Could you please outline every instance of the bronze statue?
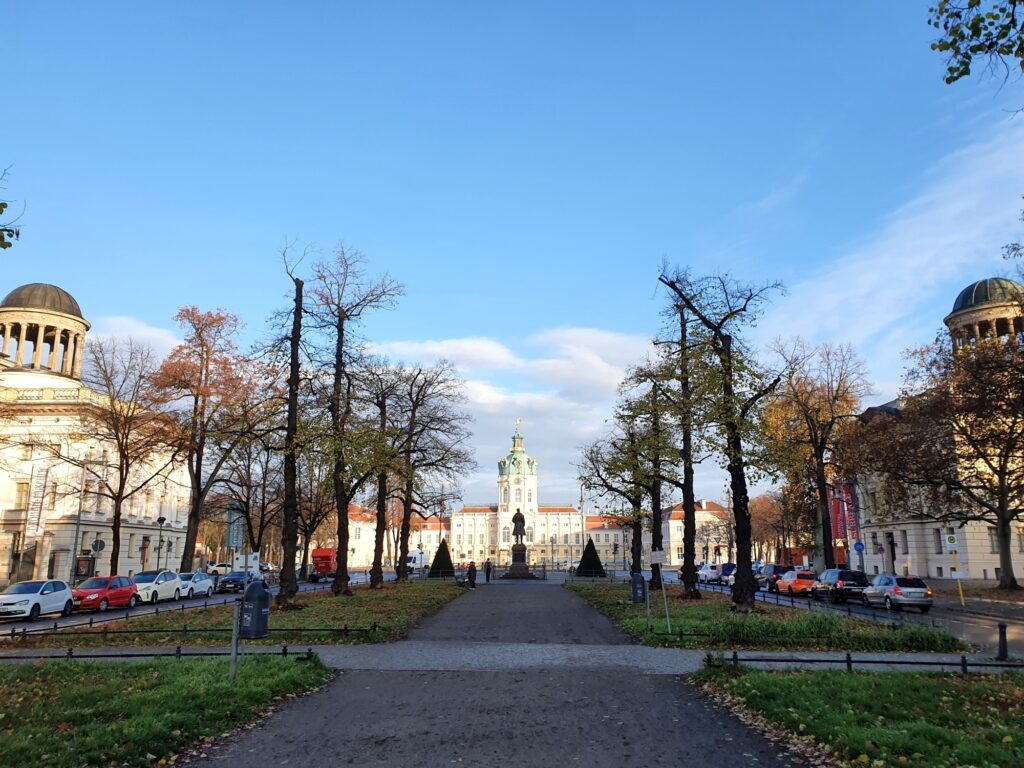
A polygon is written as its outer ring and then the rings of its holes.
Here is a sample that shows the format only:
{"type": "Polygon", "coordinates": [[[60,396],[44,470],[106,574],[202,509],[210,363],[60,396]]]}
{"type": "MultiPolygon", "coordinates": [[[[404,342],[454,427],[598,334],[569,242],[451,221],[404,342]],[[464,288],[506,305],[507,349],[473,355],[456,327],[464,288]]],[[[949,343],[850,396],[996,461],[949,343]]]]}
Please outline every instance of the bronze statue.
{"type": "Polygon", "coordinates": [[[513,526],[513,530],[512,534],[516,544],[522,544],[525,536],[525,517],[518,508],[512,518],[513,526]]]}

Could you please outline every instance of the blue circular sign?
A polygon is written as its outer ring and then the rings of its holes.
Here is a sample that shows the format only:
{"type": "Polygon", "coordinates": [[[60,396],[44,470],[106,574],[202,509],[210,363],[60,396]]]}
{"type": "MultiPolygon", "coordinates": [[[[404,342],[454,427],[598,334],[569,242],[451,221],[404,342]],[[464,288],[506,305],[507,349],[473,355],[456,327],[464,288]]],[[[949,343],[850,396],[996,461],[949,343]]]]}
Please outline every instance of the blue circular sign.
{"type": "Polygon", "coordinates": [[[857,553],[861,553],[865,551],[865,546],[862,542],[858,541],[854,544],[854,548],[857,553]]]}

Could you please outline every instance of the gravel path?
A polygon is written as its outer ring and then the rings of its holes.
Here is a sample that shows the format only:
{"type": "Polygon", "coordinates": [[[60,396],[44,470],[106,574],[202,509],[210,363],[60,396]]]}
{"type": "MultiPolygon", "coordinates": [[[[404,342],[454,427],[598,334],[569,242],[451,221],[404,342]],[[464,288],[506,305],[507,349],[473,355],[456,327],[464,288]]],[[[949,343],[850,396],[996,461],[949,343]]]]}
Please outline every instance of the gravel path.
{"type": "Polygon", "coordinates": [[[676,766],[698,760],[703,768],[733,768],[737,765],[790,765],[786,753],[701,698],[680,676],[700,666],[701,653],[639,647],[578,597],[552,584],[480,584],[416,627],[407,642],[323,649],[324,661],[340,668],[339,676],[321,691],[284,706],[260,726],[243,731],[213,749],[201,765],[246,768],[269,766],[440,766],[535,767],[548,765],[605,768],[676,766]]]}

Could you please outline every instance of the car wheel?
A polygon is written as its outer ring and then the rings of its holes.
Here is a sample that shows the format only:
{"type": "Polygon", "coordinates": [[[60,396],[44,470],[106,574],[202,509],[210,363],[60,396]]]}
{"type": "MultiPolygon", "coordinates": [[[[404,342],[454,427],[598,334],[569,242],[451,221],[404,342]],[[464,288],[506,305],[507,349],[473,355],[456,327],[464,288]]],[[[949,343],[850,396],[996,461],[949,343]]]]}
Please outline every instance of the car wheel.
{"type": "Polygon", "coordinates": [[[819,592],[815,589],[811,589],[811,597],[816,601],[820,601],[820,596],[819,592]]]}
{"type": "Polygon", "coordinates": [[[156,591],[154,591],[151,596],[151,598],[150,602],[155,606],[158,600],[158,596],[156,591]]]}
{"type": "Polygon", "coordinates": [[[188,599],[192,599],[194,595],[194,591],[191,587],[188,592],[187,597],[188,599]]]}
{"type": "Polygon", "coordinates": [[[32,606],[29,612],[28,620],[34,621],[39,619],[41,613],[41,609],[38,603],[32,606]]]}
{"type": "Polygon", "coordinates": [[[893,604],[891,598],[888,596],[886,596],[884,602],[885,606],[887,610],[893,610],[893,604]]]}
{"type": "Polygon", "coordinates": [[[870,608],[872,606],[871,605],[870,601],[866,595],[862,595],[862,603],[866,608],[870,608]]]}
{"type": "Polygon", "coordinates": [[[138,603],[138,598],[136,594],[131,595],[127,606],[131,609],[134,609],[138,603]]]}
{"type": "Polygon", "coordinates": [[[108,600],[105,598],[100,601],[98,608],[99,612],[105,612],[109,606],[108,600]]]}
{"type": "Polygon", "coordinates": [[[71,615],[73,611],[73,602],[69,599],[65,604],[63,609],[61,612],[61,616],[67,617],[71,615]]]}
{"type": "Polygon", "coordinates": [[[176,601],[180,600],[180,590],[176,588],[173,597],[174,601],[176,601]]]}
{"type": "Polygon", "coordinates": [[[828,602],[834,605],[837,601],[837,597],[834,591],[830,589],[828,595],[828,602]]]}
{"type": "Polygon", "coordinates": [[[791,597],[793,597],[794,593],[793,592],[792,586],[789,586],[787,589],[788,595],[791,597]]]}
{"type": "Polygon", "coordinates": [[[213,595],[213,588],[211,587],[209,588],[208,588],[206,593],[206,597],[209,598],[213,595]]]}

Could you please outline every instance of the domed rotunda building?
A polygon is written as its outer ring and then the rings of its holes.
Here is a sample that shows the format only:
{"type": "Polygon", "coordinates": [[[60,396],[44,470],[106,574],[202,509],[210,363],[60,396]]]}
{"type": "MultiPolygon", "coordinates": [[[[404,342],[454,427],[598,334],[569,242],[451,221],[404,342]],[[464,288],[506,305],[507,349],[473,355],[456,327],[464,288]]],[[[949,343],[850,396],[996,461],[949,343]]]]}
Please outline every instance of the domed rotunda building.
{"type": "MultiPolygon", "coordinates": [[[[112,502],[100,493],[98,479],[116,471],[117,452],[86,427],[86,414],[110,401],[81,382],[89,324],[74,297],[59,286],[33,282],[10,291],[0,302],[0,553],[0,587],[17,580],[54,578],[72,582],[96,573],[109,574],[112,533],[112,502]]],[[[188,495],[187,469],[177,461],[123,504],[118,572],[128,576],[142,570],[168,566],[175,570],[184,540],[188,495]]],[[[167,458],[154,455],[151,464],[159,467],[167,458]]]]}

